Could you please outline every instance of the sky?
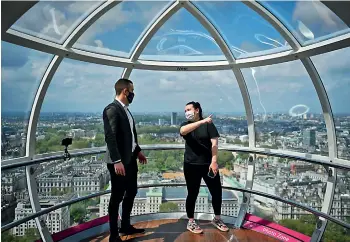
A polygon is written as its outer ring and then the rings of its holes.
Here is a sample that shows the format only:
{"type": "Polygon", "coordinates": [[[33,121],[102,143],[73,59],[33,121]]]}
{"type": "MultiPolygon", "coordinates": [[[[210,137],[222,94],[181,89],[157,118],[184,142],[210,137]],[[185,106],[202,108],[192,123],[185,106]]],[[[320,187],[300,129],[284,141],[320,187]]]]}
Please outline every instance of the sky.
{"type": "MultiPolygon", "coordinates": [[[[244,112],[242,97],[236,80],[232,71],[188,72],[177,72],[133,70],[130,77],[135,85],[135,99],[130,109],[135,112],[159,112],[183,111],[185,103],[189,101],[200,101],[205,113],[216,112],[244,112]]],[[[64,58],[51,82],[43,103],[42,112],[102,112],[103,108],[114,99],[114,83],[122,74],[122,68],[99,65],[64,58]]],[[[297,105],[306,105],[311,113],[321,113],[321,106],[311,80],[300,61],[296,61],[268,66],[249,68],[242,70],[249,92],[254,113],[273,112],[287,112],[297,105]]],[[[195,3],[221,33],[236,58],[261,55],[291,49],[283,38],[271,25],[241,2],[201,2],[195,3]]],[[[170,2],[127,2],[121,3],[110,10],[92,25],[78,40],[74,47],[89,51],[128,58],[134,45],[147,26],[167,7],[170,2]]],[[[152,38],[141,55],[140,59],[168,61],[194,61],[225,60],[223,53],[205,28],[186,9],[179,9],[159,30],[152,38]]],[[[53,56],[49,54],[2,42],[1,91],[2,111],[29,111],[41,79],[53,56]]],[[[349,30],[342,21],[319,2],[290,2],[263,2],[264,6],[281,19],[303,45],[344,33],[349,30]]],[[[39,3],[23,16],[12,28],[58,43],[62,44],[74,27],[99,5],[83,2],[48,2],[44,1],[39,3]]],[[[323,81],[334,113],[350,113],[349,100],[347,93],[350,85],[350,48],[311,57],[323,81]]]]}

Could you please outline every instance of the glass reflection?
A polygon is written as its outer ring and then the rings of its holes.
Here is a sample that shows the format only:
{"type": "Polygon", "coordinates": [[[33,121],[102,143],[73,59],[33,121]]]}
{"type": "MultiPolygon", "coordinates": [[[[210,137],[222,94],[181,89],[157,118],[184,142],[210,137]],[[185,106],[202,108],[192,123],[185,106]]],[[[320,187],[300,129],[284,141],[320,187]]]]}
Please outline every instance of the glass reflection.
{"type": "Polygon", "coordinates": [[[281,20],[288,28],[302,45],[306,45],[327,39],[349,32],[349,27],[333,12],[320,1],[258,1],[281,20]]]}
{"type": "Polygon", "coordinates": [[[269,23],[243,3],[237,1],[221,2],[212,2],[198,1],[194,3],[210,20],[221,33],[236,58],[241,58],[261,55],[283,51],[291,48],[283,38],[269,23]]]}
{"type": "Polygon", "coordinates": [[[328,155],[327,133],[320,103],[312,83],[306,71],[300,62],[295,61],[286,63],[268,66],[256,67],[242,70],[243,74],[245,78],[251,99],[255,119],[256,135],[256,142],[258,147],[288,150],[318,154],[324,155],[328,155]]]}
{"type": "Polygon", "coordinates": [[[18,31],[43,39],[62,44],[73,30],[77,26],[92,12],[100,5],[104,2],[101,1],[39,1],[31,8],[20,18],[19,18],[11,28],[18,31]]]}
{"type": "Polygon", "coordinates": [[[141,59],[165,61],[207,61],[224,60],[226,59],[214,39],[195,17],[185,9],[182,8],[172,16],[165,23],[152,38],[144,50],[140,58],[141,59]]]}
{"type": "Polygon", "coordinates": [[[135,46],[142,37],[145,32],[165,10],[171,3],[171,1],[122,1],[106,13],[93,24],[88,29],[78,40],[73,47],[79,49],[85,50],[98,53],[123,57],[130,57],[132,51],[135,46]]]}

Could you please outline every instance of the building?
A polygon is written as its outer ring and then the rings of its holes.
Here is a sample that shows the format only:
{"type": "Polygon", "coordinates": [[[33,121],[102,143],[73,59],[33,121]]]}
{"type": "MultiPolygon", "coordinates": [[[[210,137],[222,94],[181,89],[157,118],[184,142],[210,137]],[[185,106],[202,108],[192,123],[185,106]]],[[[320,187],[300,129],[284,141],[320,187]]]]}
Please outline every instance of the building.
{"type": "Polygon", "coordinates": [[[249,142],[249,136],[247,135],[243,135],[239,136],[239,138],[242,143],[247,142],[249,142]]]}
{"type": "Polygon", "coordinates": [[[91,174],[93,173],[69,174],[61,174],[58,173],[54,174],[50,174],[42,175],[37,178],[38,184],[38,190],[40,194],[47,195],[56,195],[64,193],[74,193],[80,195],[82,195],[99,191],[103,188],[106,183],[106,181],[101,173],[91,174]]]}
{"type": "MultiPolygon", "coordinates": [[[[68,207],[64,207],[53,211],[49,213],[46,217],[46,224],[51,234],[52,233],[56,233],[65,229],[69,228],[70,224],[70,215],[68,207]]],[[[33,214],[33,212],[29,201],[27,202],[22,202],[18,203],[15,212],[15,220],[19,220],[33,214]]],[[[16,236],[24,236],[27,229],[32,228],[37,228],[35,220],[30,220],[30,221],[23,223],[12,229],[12,234],[16,236]]],[[[63,202],[62,199],[65,200],[71,199],[68,197],[48,197],[40,199],[40,204],[42,209],[50,207],[63,202]]]]}
{"type": "Polygon", "coordinates": [[[165,125],[165,119],[158,119],[158,125],[161,126],[165,125]]]}
{"type": "Polygon", "coordinates": [[[71,129],[69,132],[68,136],[75,138],[80,138],[85,136],[85,130],[81,129],[71,129]]]}
{"type": "MultiPolygon", "coordinates": [[[[178,206],[178,212],[186,212],[186,196],[187,196],[185,187],[165,187],[163,188],[159,188],[139,189],[139,190],[134,202],[134,206],[132,211],[132,215],[136,215],[152,213],[156,213],[160,212],[160,208],[161,204],[168,202],[176,203],[178,206]]],[[[239,200],[234,192],[223,190],[222,215],[237,216],[239,209],[239,200]]],[[[211,201],[211,196],[207,188],[201,188],[196,203],[195,212],[214,213],[212,206],[211,201]]],[[[110,194],[105,195],[101,196],[100,205],[100,216],[108,215],[108,206],[109,202],[110,194]]]]}
{"type": "Polygon", "coordinates": [[[96,156],[92,156],[90,160],[85,160],[76,158],[66,162],[65,163],[50,169],[50,168],[45,172],[40,173],[37,178],[39,194],[44,195],[57,195],[67,193],[74,193],[80,195],[85,195],[90,193],[94,193],[101,190],[107,184],[109,180],[109,175],[105,163],[97,160],[96,156]]]}
{"type": "Polygon", "coordinates": [[[176,112],[172,112],[171,115],[171,125],[177,125],[177,113],[176,112]]]}
{"type": "Polygon", "coordinates": [[[308,129],[303,131],[303,142],[302,140],[303,145],[305,148],[312,147],[316,145],[316,131],[311,129],[308,129]]]}

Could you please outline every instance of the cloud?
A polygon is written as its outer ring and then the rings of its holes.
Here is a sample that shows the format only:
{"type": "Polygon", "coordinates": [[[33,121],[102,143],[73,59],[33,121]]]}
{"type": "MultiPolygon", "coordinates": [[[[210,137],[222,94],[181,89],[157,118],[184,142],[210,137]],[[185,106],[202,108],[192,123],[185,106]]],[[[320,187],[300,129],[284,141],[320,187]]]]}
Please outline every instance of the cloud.
{"type": "Polygon", "coordinates": [[[1,54],[2,68],[5,67],[12,67],[17,68],[22,66],[25,65],[28,59],[29,49],[22,47],[20,47],[20,48],[13,44],[8,43],[3,41],[1,44],[2,46],[1,50],[1,54]]]}
{"type": "Polygon", "coordinates": [[[3,51],[10,53],[2,59],[1,76],[1,95],[2,111],[29,111],[33,101],[41,79],[50,61],[52,56],[38,51],[30,50],[17,46],[3,45],[3,51]],[[8,59],[11,54],[16,54],[26,56],[26,61],[23,65],[23,59],[18,58],[17,60],[12,58],[8,59]],[[16,61],[10,65],[6,61],[16,61]]]}
{"type": "Polygon", "coordinates": [[[350,113],[349,101],[349,97],[348,93],[350,85],[350,62],[349,58],[350,52],[350,47],[316,56],[311,58],[316,68],[317,68],[326,90],[328,98],[329,98],[333,113],[350,113]]]}

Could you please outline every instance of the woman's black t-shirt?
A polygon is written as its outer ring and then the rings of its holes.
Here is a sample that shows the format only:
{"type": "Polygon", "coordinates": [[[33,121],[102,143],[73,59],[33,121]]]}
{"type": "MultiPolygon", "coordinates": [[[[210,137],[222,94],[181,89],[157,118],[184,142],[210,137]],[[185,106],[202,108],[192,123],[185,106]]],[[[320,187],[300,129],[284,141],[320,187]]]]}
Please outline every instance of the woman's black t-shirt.
{"type": "MultiPolygon", "coordinates": [[[[185,145],[184,162],[186,163],[200,165],[208,165],[211,163],[212,155],[211,146],[212,148],[211,139],[216,138],[220,137],[220,136],[214,124],[212,122],[203,124],[193,131],[183,136],[185,140],[185,145]]],[[[181,124],[181,127],[191,123],[193,123],[188,121],[181,124]]]]}

